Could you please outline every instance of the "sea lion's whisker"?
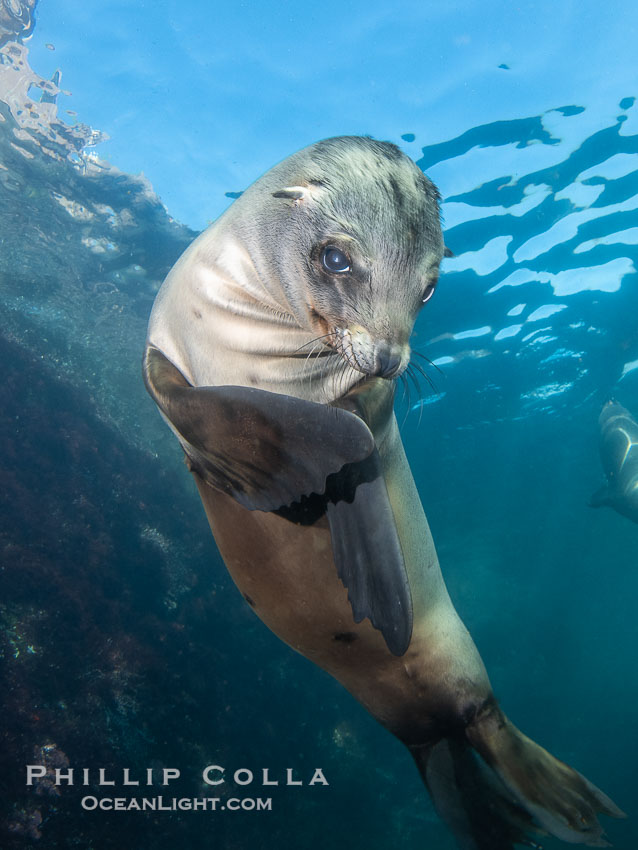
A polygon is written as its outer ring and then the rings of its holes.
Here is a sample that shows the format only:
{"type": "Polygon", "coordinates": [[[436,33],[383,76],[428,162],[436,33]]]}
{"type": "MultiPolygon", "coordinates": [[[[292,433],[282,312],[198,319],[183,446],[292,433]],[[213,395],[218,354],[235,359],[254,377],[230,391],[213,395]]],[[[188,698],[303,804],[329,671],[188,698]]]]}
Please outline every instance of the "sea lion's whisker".
{"type": "Polygon", "coordinates": [[[412,379],[418,389],[419,417],[417,427],[420,427],[424,405],[423,392],[418,381],[418,380],[411,370],[411,368],[414,364],[410,363],[406,372],[412,379]]]}
{"type": "Polygon", "coordinates": [[[315,338],[309,341],[301,346],[297,349],[291,352],[290,356],[293,356],[297,354],[305,348],[314,343],[321,341],[330,337],[336,336],[336,332],[331,332],[315,338]]]}
{"type": "Polygon", "coordinates": [[[348,377],[352,367],[349,361],[345,361],[344,366],[341,377],[341,384],[340,389],[343,395],[347,392],[348,386],[348,377]]]}
{"type": "Polygon", "coordinates": [[[410,391],[409,384],[406,376],[404,372],[399,376],[401,381],[403,389],[403,400],[405,401],[407,396],[407,400],[408,408],[410,405],[410,391]]]}
{"type": "Polygon", "coordinates": [[[439,374],[444,375],[444,372],[431,360],[426,356],[420,352],[412,349],[412,354],[420,358],[425,361],[439,372],[439,374]]]}
{"type": "Polygon", "coordinates": [[[399,376],[401,381],[403,389],[403,400],[405,401],[407,396],[407,404],[406,411],[401,424],[401,428],[403,428],[411,409],[411,399],[409,383],[404,372],[399,376]]]}
{"type": "Polygon", "coordinates": [[[405,372],[406,376],[411,379],[417,391],[417,396],[420,398],[422,394],[422,390],[418,380],[414,374],[412,370],[412,364],[409,364],[405,372]]]}
{"type": "Polygon", "coordinates": [[[311,350],[306,356],[305,358],[304,369],[307,369],[308,364],[314,353],[317,347],[317,346],[316,342],[315,344],[311,350]]]}
{"type": "Polygon", "coordinates": [[[342,389],[345,379],[349,365],[351,365],[348,362],[344,357],[336,374],[335,391],[335,396],[340,397],[344,394],[342,389]]]}
{"type": "Polygon", "coordinates": [[[417,424],[417,428],[419,428],[421,424],[423,414],[424,404],[424,400],[422,396],[419,400],[419,418],[417,424]]]}
{"type": "Polygon", "coordinates": [[[430,377],[420,365],[416,363],[411,363],[410,366],[415,368],[425,379],[428,383],[431,389],[437,394],[438,390],[432,379],[430,377]]]}
{"type": "MultiPolygon", "coordinates": [[[[303,370],[304,381],[306,378],[307,372],[310,365],[310,360],[311,360],[315,350],[317,347],[316,343],[306,357],[304,364],[304,372],[303,370]]],[[[312,371],[310,373],[310,378],[311,392],[312,390],[312,386],[314,375],[312,371]]]]}

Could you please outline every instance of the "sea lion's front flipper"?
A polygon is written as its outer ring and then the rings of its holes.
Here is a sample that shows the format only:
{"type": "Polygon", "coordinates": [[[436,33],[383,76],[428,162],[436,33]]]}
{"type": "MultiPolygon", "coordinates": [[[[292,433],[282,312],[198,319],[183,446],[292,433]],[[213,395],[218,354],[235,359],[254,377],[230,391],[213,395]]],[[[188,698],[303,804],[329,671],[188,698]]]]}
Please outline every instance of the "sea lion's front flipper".
{"type": "Polygon", "coordinates": [[[393,654],[400,656],[406,652],[411,638],[413,622],[412,600],[406,569],[377,449],[369,457],[360,463],[349,465],[328,481],[327,494],[330,498],[327,509],[332,539],[333,555],[338,573],[347,590],[356,623],[368,617],[374,627],[381,631],[388,647],[393,654]]]}
{"type": "MultiPolygon", "coordinates": [[[[413,608],[410,587],[394,516],[385,481],[379,449],[375,448],[371,455],[359,463],[348,465],[329,480],[326,493],[330,500],[327,509],[332,537],[333,554],[338,573],[348,591],[356,623],[368,616],[373,625],[381,631],[388,647],[393,654],[400,656],[406,652],[411,639],[413,624],[413,608]]],[[[334,403],[341,408],[352,412],[369,426],[378,441],[382,443],[384,426],[391,421],[394,396],[393,382],[378,378],[366,380],[334,403]]]]}
{"type": "Polygon", "coordinates": [[[408,647],[412,630],[412,604],[406,571],[373,434],[359,414],[336,407],[326,406],[252,388],[229,386],[193,388],[179,370],[157,349],[149,345],[144,358],[144,376],[147,388],[178,436],[192,468],[210,486],[228,494],[249,510],[275,511],[311,494],[325,494],[335,564],[340,577],[348,591],[356,623],[367,617],[381,631],[391,652],[400,656],[408,647]]]}
{"type": "Polygon", "coordinates": [[[192,387],[182,374],[159,350],[149,345],[144,358],[144,376],[147,388],[178,436],[194,470],[211,486],[230,495],[249,510],[271,511],[299,500],[302,496],[324,492],[328,476],[341,470],[344,465],[362,460],[374,451],[374,438],[365,423],[355,415],[343,410],[257,389],[237,386],[192,387]]]}

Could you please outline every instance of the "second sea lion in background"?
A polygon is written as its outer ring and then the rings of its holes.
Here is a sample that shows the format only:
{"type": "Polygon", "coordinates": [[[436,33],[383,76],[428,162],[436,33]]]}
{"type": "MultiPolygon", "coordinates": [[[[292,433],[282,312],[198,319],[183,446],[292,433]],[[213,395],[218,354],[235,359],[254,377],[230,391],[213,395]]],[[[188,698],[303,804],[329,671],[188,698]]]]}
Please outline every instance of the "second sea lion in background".
{"type": "Polygon", "coordinates": [[[591,497],[591,507],[608,506],[638,524],[638,423],[625,408],[612,399],[604,406],[599,417],[600,439],[600,453],[603,469],[608,481],[591,497]]]}

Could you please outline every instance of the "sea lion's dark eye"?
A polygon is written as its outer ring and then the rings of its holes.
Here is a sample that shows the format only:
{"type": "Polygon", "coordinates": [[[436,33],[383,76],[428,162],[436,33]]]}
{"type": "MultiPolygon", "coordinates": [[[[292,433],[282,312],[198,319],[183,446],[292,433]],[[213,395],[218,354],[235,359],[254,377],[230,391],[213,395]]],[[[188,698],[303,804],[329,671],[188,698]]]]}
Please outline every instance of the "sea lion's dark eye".
{"type": "Polygon", "coordinates": [[[321,256],[321,260],[324,267],[328,272],[335,273],[344,273],[350,271],[350,260],[344,252],[333,246],[328,246],[323,249],[321,256]]]}
{"type": "Polygon", "coordinates": [[[434,293],[436,285],[433,283],[429,283],[424,290],[422,299],[422,303],[425,303],[430,300],[430,299],[434,293]]]}

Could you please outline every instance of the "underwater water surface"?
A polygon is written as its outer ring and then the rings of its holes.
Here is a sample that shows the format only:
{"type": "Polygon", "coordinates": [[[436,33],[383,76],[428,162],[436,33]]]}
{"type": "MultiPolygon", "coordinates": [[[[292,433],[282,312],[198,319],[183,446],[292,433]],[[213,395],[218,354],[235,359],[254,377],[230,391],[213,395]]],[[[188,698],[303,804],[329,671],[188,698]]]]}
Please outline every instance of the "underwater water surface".
{"type": "MultiPolygon", "coordinates": [[[[400,114],[371,99],[358,106],[355,129],[341,100],[330,123],[296,126],[275,146],[267,114],[260,122],[263,146],[253,145],[252,172],[242,158],[241,113],[224,115],[229,135],[204,156],[205,135],[191,135],[170,109],[165,117],[180,140],[174,170],[191,157],[215,174],[204,187],[184,185],[174,207],[143,175],[129,173],[133,154],[92,128],[92,114],[68,115],[63,83],[41,58],[62,47],[69,6],[45,1],[32,43],[34,3],[6,0],[0,7],[0,326],[1,404],[0,622],[3,710],[0,791],[7,806],[0,846],[9,848],[236,847],[348,847],[453,850],[453,840],[436,816],[408,755],[332,679],[284,646],[254,617],[226,574],[177,447],[143,389],[139,366],[150,308],[163,277],[198,231],[263,170],[295,149],[327,133],[354,132],[391,135],[441,189],[446,243],[455,255],[444,261],[440,286],[418,320],[412,346],[432,361],[428,377],[396,397],[399,423],[452,598],[482,653],[497,697],[518,727],[594,781],[628,813],[629,820],[604,824],[616,848],[638,847],[636,616],[638,526],[606,508],[594,510],[587,503],[602,481],[596,432],[600,408],[612,396],[638,416],[638,108],[636,87],[583,89],[581,98],[564,101],[548,86],[517,108],[492,102],[466,127],[443,122],[439,137],[417,132],[422,108],[405,81],[400,114]],[[200,795],[202,766],[295,768],[306,777],[319,765],[330,779],[329,788],[276,788],[270,814],[84,812],[79,802],[85,790],[24,784],[24,764],[43,762],[54,767],[182,768],[180,795],[200,795]]],[[[163,20],[151,14],[140,55],[105,36],[95,55],[104,59],[105,90],[152,55],[153,30],[170,29],[191,43],[205,68],[205,26],[175,9],[163,20]]],[[[217,94],[226,104],[241,97],[220,71],[217,94]]],[[[109,130],[114,139],[133,131],[125,109],[109,130]]],[[[401,56],[396,32],[374,48],[401,56]]],[[[490,58],[496,68],[515,59],[504,49],[490,58]]],[[[161,164],[162,139],[149,139],[149,150],[161,164]]],[[[148,75],[150,104],[163,98],[148,75]]],[[[454,82],[446,75],[445,100],[454,99],[454,82]]],[[[364,56],[367,41],[362,34],[353,53],[364,56]]]]}

